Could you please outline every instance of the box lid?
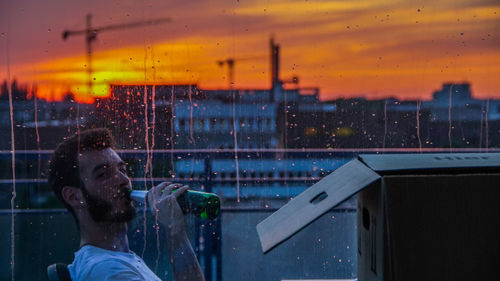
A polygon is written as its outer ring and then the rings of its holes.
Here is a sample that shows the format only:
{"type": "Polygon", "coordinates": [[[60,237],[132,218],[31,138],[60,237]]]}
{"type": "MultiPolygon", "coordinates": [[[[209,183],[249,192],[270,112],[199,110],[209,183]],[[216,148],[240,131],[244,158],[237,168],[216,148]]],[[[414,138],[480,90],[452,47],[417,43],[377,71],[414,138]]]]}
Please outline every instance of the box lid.
{"type": "Polygon", "coordinates": [[[438,170],[461,169],[465,168],[469,169],[500,168],[500,153],[433,153],[429,154],[410,154],[360,155],[358,156],[361,161],[365,163],[368,167],[377,172],[392,172],[414,170],[438,170]]]}
{"type": "Polygon", "coordinates": [[[287,239],[322,215],[351,196],[381,177],[358,160],[355,159],[342,166],[306,190],[256,226],[263,251],[266,252],[287,239]]]}

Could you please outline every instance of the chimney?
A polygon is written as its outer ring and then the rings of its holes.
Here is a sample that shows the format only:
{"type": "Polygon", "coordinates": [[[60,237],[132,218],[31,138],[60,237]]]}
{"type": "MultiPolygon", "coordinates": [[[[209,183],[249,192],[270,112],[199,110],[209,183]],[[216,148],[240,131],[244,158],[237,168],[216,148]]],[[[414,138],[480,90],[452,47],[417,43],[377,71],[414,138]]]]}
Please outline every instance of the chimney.
{"type": "Polygon", "coordinates": [[[270,101],[273,102],[275,101],[275,97],[277,92],[280,88],[281,86],[281,82],[279,78],[279,63],[280,65],[279,56],[279,49],[280,49],[279,45],[278,45],[274,43],[274,39],[272,36],[270,40],[271,62],[271,82],[270,101]]]}

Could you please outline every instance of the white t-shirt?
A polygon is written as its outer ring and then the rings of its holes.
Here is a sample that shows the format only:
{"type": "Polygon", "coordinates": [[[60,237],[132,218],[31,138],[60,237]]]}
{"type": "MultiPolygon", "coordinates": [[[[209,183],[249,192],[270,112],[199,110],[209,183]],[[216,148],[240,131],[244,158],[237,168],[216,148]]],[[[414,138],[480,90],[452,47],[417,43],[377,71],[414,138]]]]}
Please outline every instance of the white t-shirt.
{"type": "Polygon", "coordinates": [[[106,250],[101,248],[90,245],[85,245],[75,253],[75,258],[72,264],[68,265],[68,268],[72,281],[101,280],[148,280],[161,281],[149,268],[140,257],[131,251],[128,253],[123,252],[106,250]]]}

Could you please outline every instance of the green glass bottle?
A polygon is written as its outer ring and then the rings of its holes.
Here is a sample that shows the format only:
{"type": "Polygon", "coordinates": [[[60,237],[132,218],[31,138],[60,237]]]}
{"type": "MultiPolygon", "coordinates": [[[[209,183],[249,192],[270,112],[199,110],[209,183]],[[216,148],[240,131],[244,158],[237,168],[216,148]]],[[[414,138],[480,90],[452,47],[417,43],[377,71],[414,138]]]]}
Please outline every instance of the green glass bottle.
{"type": "Polygon", "coordinates": [[[203,219],[207,219],[212,220],[216,218],[220,212],[220,199],[216,194],[197,191],[189,190],[177,198],[178,203],[185,214],[189,213],[194,215],[203,219]]]}
{"type": "MultiPolygon", "coordinates": [[[[213,220],[219,215],[220,211],[220,198],[216,194],[197,191],[189,190],[177,198],[178,203],[182,210],[184,214],[192,214],[203,219],[213,220]]],[[[138,202],[143,203],[147,202],[146,195],[147,197],[147,191],[143,190],[131,190],[130,196],[133,200],[138,202]]]]}

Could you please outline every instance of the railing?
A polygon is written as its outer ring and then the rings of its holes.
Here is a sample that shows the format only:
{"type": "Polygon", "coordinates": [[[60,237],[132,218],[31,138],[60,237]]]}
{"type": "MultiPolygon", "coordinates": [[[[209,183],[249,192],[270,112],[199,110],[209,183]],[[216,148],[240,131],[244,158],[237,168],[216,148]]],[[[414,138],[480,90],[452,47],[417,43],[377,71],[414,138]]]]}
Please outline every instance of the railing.
{"type": "MultiPolygon", "coordinates": [[[[352,278],[356,276],[356,243],[355,226],[356,214],[354,208],[341,208],[333,210],[312,225],[306,230],[266,255],[262,254],[255,229],[256,224],[277,209],[271,208],[223,208],[219,218],[212,222],[202,221],[189,216],[187,218],[189,236],[207,280],[241,280],[240,276],[246,280],[278,280],[282,277],[293,278],[313,277],[318,278],[352,278]]],[[[16,224],[15,231],[16,238],[14,262],[15,268],[15,280],[44,280],[45,269],[48,265],[56,262],[71,263],[74,251],[78,249],[78,234],[71,215],[64,209],[48,209],[46,210],[18,210],[14,212],[16,224]]],[[[157,232],[153,227],[155,219],[148,214],[145,221],[139,209],[138,216],[129,226],[129,239],[131,249],[143,258],[151,269],[161,278],[167,280],[171,277],[162,228],[157,232]],[[146,220],[146,233],[143,227],[146,220]]],[[[10,279],[10,265],[11,259],[9,251],[4,251],[0,256],[0,279],[5,280],[10,279]]],[[[10,249],[9,231],[4,231],[0,236],[0,245],[5,249],[10,249]]],[[[0,215],[0,225],[9,224],[12,214],[9,210],[1,210],[0,215]]]]}

